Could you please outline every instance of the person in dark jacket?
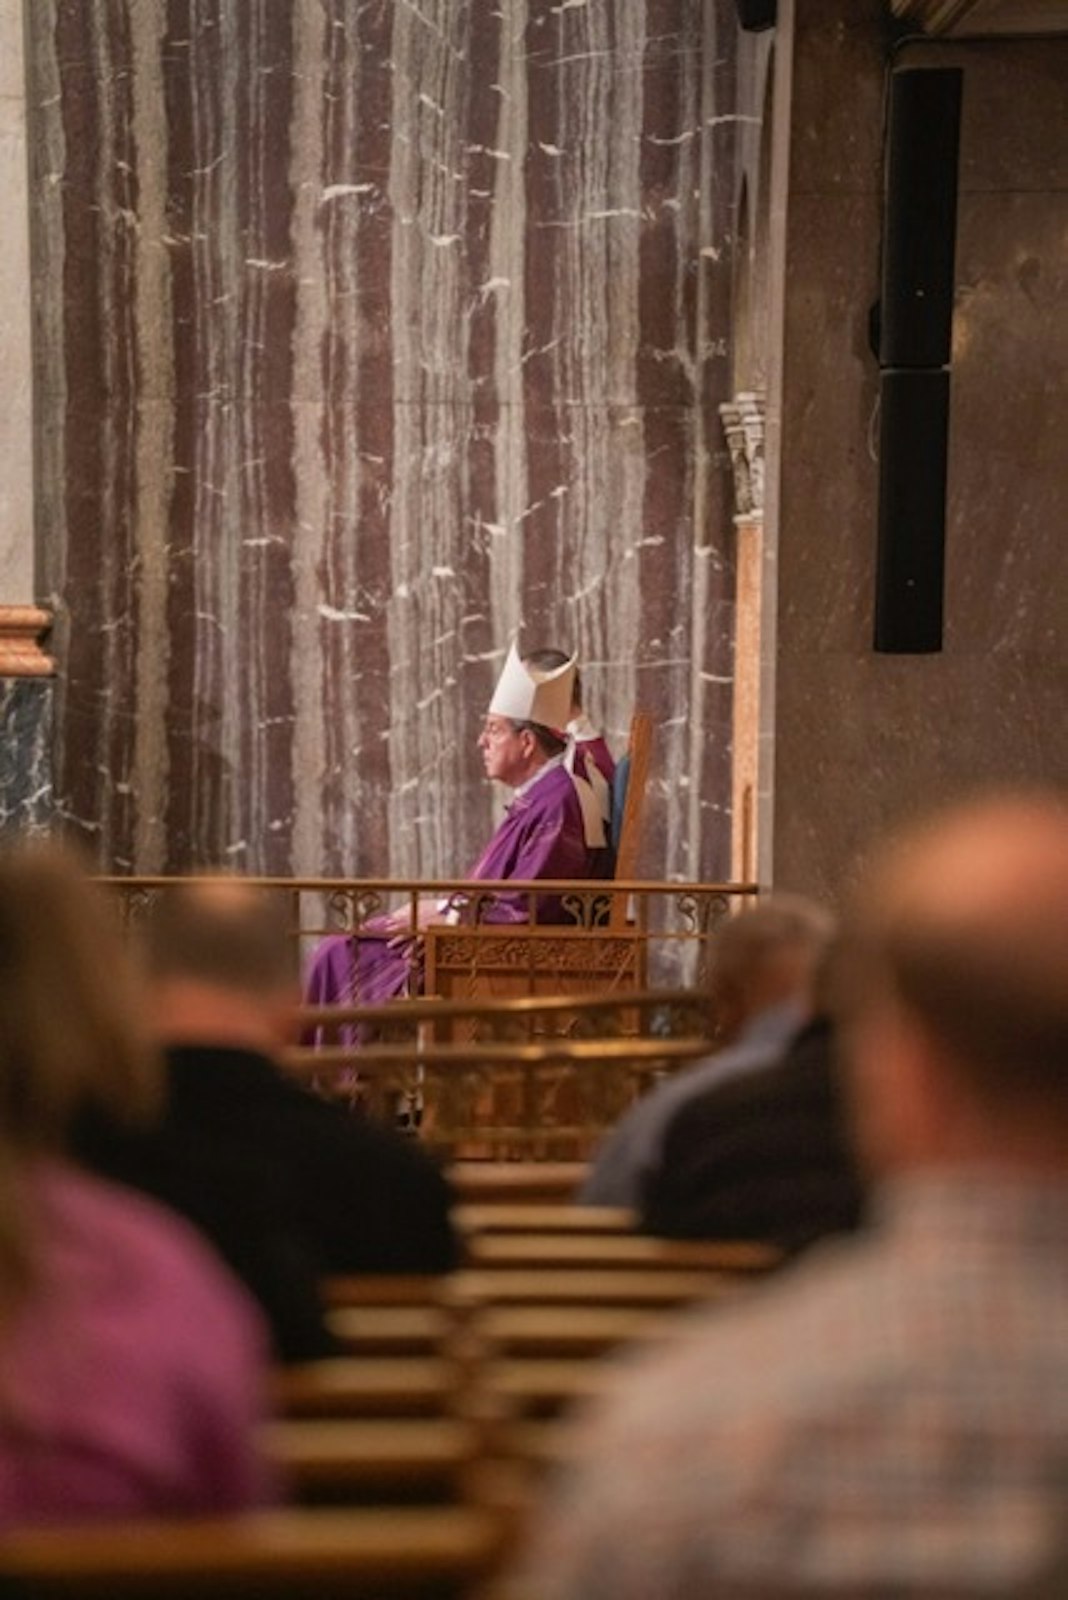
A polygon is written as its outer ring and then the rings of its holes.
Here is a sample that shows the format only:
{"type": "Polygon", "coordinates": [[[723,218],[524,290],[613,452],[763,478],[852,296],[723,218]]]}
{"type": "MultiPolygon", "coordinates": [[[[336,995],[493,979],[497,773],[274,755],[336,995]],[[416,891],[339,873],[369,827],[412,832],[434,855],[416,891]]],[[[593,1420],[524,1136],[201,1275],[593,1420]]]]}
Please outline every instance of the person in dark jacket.
{"type": "Polygon", "coordinates": [[[136,1139],[99,1124],[83,1130],[82,1153],[99,1171],[153,1194],[198,1225],[261,1302],[272,1327],[278,1357],[300,1361],[333,1353],[319,1295],[320,1278],[335,1273],[443,1273],[455,1266],[459,1252],[450,1220],[451,1189],[426,1152],[400,1135],[321,1100],[285,1075],[277,1063],[278,1051],[294,1038],[299,984],[282,898],[232,879],[194,880],[158,896],[143,930],[153,1025],[166,1053],[168,1096],[164,1119],[154,1130],[136,1139]]]}
{"type": "Polygon", "coordinates": [[[862,1219],[863,1189],[847,1132],[846,1117],[834,1068],[832,1029],[826,1015],[817,1015],[798,1031],[778,1062],[713,1086],[680,1107],[667,1126],[657,1165],[646,1174],[640,1210],[644,1230],[668,1237],[692,1239],[756,1239],[776,1242],[793,1253],[825,1235],[854,1229],[862,1219]]]}

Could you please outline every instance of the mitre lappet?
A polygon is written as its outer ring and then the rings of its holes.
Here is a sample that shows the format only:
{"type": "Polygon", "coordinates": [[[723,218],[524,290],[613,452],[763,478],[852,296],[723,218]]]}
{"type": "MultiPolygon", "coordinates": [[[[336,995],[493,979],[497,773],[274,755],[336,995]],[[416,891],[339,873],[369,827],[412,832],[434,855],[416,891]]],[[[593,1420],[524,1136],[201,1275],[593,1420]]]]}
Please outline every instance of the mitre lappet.
{"type": "Polygon", "coordinates": [[[586,845],[592,849],[603,849],[607,844],[603,804],[588,780],[574,771],[574,739],[567,730],[571,715],[577,666],[577,654],[559,667],[549,670],[526,665],[513,641],[488,709],[490,713],[518,722],[532,722],[548,728],[567,744],[564,761],[581,804],[586,845]]]}

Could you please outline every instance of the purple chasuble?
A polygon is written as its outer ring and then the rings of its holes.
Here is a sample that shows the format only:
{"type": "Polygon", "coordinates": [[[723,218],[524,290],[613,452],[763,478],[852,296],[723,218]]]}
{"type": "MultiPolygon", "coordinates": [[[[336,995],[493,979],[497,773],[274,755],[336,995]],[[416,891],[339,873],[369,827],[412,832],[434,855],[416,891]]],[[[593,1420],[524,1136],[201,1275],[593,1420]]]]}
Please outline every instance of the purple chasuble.
{"type": "MultiPolygon", "coordinates": [[[[554,765],[514,796],[501,823],[467,876],[471,880],[595,879],[605,876],[604,852],[586,846],[582,811],[572,778],[562,765],[554,765]]],[[[356,936],[338,935],[323,940],[314,951],[306,979],[305,998],[308,1004],[373,1004],[422,991],[420,942],[383,929],[381,918],[371,918],[356,936]]],[[[522,923],[528,921],[528,896],[500,894],[492,902],[479,907],[479,921],[490,923],[522,923]]],[[[559,923],[569,920],[557,895],[538,896],[535,919],[541,923],[559,923]]],[[[352,1034],[342,1029],[340,1042],[352,1042],[352,1034]]],[[[307,1042],[326,1042],[315,1036],[307,1042]]]]}
{"type": "Polygon", "coordinates": [[[607,784],[610,784],[615,771],[616,763],[606,742],[601,734],[591,736],[577,737],[575,741],[575,769],[579,776],[589,777],[589,765],[599,772],[607,784]]]}

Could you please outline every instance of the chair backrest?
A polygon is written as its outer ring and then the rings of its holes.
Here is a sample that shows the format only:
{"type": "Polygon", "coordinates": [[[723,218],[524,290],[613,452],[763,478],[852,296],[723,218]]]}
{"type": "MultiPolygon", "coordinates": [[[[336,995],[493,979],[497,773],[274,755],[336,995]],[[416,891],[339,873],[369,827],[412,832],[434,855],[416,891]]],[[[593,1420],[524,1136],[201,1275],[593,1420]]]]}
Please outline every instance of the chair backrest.
{"type": "MultiPolygon", "coordinates": [[[[652,752],[653,720],[650,714],[636,711],[632,719],[628,749],[617,768],[613,784],[613,842],[615,849],[615,877],[620,880],[634,879],[638,868],[646,791],[652,752]],[[617,832],[616,823],[617,814],[619,819],[617,832]]],[[[626,899],[614,897],[610,921],[613,926],[622,925],[626,919],[626,899]]]]}

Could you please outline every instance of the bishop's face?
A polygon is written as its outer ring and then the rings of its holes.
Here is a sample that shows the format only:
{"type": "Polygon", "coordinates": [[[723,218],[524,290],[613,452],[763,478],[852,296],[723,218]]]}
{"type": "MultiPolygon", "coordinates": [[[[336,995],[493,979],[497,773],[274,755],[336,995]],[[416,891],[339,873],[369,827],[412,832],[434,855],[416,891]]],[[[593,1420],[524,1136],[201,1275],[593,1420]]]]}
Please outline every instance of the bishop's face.
{"type": "Polygon", "coordinates": [[[532,764],[537,748],[533,735],[527,730],[517,731],[510,719],[490,714],[485,720],[478,743],[487,777],[512,787],[517,787],[531,775],[537,763],[532,764]]]}

